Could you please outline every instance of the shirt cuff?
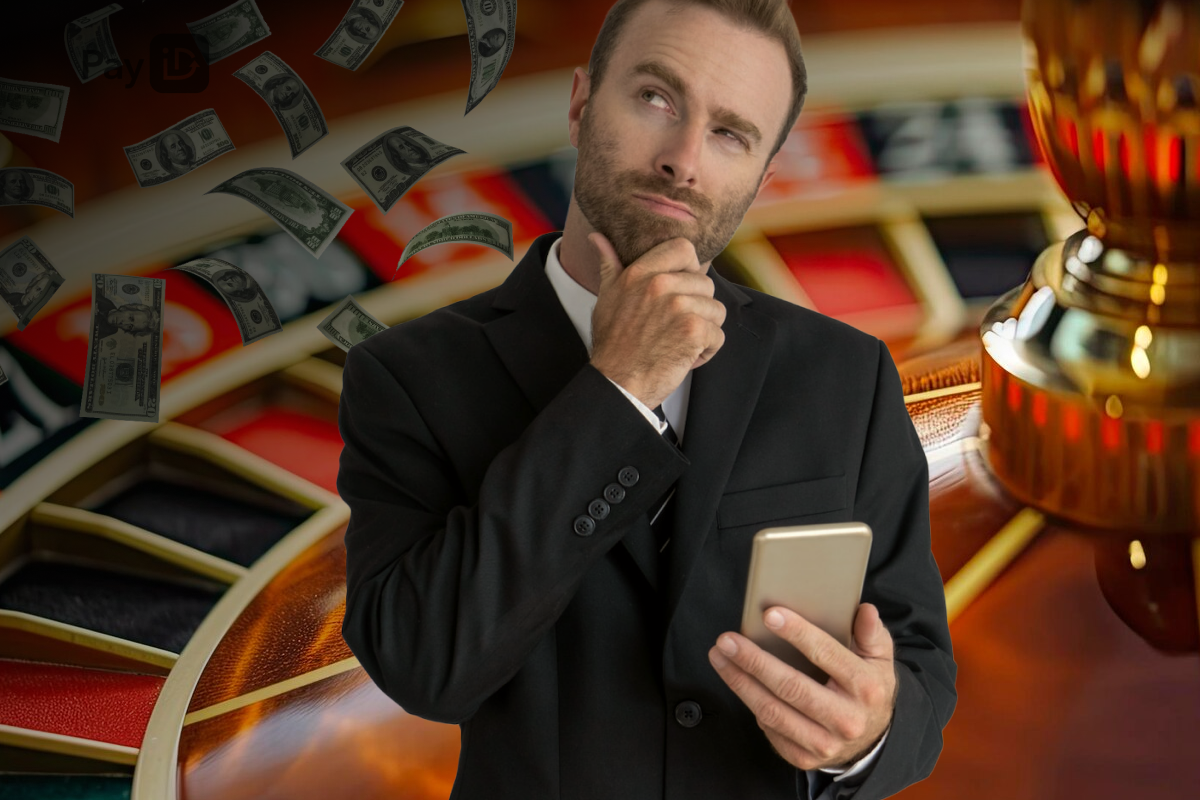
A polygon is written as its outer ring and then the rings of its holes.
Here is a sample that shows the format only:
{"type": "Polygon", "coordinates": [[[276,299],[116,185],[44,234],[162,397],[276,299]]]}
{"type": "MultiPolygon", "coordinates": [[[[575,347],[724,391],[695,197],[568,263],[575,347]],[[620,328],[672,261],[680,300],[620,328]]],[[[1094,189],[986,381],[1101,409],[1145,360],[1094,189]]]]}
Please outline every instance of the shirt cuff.
{"type": "Polygon", "coordinates": [[[885,742],[890,729],[890,723],[880,740],[870,752],[854,764],[844,768],[819,768],[821,772],[836,775],[834,782],[841,781],[861,773],[871,765],[885,742]]]}
{"type": "Polygon", "coordinates": [[[613,381],[609,378],[610,382],[621,391],[623,395],[627,397],[649,422],[653,425],[660,435],[666,430],[667,424],[665,420],[661,420],[654,411],[620,385],[613,381]]]}

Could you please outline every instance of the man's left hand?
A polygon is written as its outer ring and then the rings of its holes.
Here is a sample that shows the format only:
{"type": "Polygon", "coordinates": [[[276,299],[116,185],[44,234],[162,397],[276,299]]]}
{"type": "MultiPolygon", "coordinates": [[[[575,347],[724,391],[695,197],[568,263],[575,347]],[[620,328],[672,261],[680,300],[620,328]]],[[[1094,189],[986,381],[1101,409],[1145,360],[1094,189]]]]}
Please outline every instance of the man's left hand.
{"type": "Polygon", "coordinates": [[[855,617],[853,651],[793,611],[777,606],[767,609],[763,617],[769,629],[790,643],[830,677],[825,686],[768,653],[737,632],[725,632],[718,639],[718,645],[732,641],[737,653],[729,655],[718,646],[709,649],[710,660],[720,676],[750,709],[778,754],[792,765],[805,770],[827,767],[845,767],[867,754],[884,733],[892,719],[897,687],[892,638],[873,603],[862,603],[855,617]],[[783,617],[779,627],[770,624],[773,610],[783,617]]]}

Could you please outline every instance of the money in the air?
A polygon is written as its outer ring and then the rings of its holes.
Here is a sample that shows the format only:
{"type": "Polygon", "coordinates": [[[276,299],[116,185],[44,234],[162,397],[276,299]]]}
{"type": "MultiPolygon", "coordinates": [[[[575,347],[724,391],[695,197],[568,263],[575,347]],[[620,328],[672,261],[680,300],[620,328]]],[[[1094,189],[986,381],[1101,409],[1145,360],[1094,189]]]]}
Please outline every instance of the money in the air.
{"type": "Polygon", "coordinates": [[[437,220],[424,228],[408,242],[397,265],[397,269],[411,256],[431,246],[453,242],[482,244],[503,253],[511,260],[513,256],[512,226],[510,222],[496,215],[478,212],[469,212],[450,215],[437,220]]]}
{"type": "Polygon", "coordinates": [[[18,318],[18,331],[23,329],[63,283],[64,278],[29,237],[23,237],[0,253],[0,296],[18,318]]]}
{"type": "Polygon", "coordinates": [[[86,83],[107,71],[120,68],[122,64],[113,40],[108,18],[122,7],[118,4],[112,3],[105,7],[76,19],[66,25],[64,35],[68,56],[75,71],[81,82],[86,83]]]}
{"type": "Polygon", "coordinates": [[[384,132],[350,154],[341,164],[383,213],[387,213],[404,194],[426,173],[443,162],[466,151],[440,142],[408,126],[401,126],[384,132]]]}
{"type": "Polygon", "coordinates": [[[93,277],[91,328],[80,415],[84,417],[134,421],[157,422],[159,415],[165,286],[165,280],[135,276],[94,273],[93,277]]]}
{"type": "Polygon", "coordinates": [[[403,0],[353,0],[352,5],[333,32],[314,55],[350,70],[355,70],[372,51],[403,5],[403,0]]]}
{"type": "Polygon", "coordinates": [[[171,268],[186,272],[204,280],[216,289],[232,313],[237,323],[244,346],[277,332],[282,328],[280,321],[270,302],[255,279],[247,272],[228,262],[214,258],[199,258],[171,268]]]}
{"type": "Polygon", "coordinates": [[[136,144],[123,148],[139,185],[143,188],[161,184],[175,179],[235,149],[213,108],[191,116],[172,127],[136,144]]]}
{"type": "Polygon", "coordinates": [[[0,206],[15,205],[41,205],[62,212],[74,218],[73,183],[63,177],[49,171],[30,167],[0,169],[0,206]]]}
{"type": "Polygon", "coordinates": [[[328,134],[328,128],[325,118],[316,100],[302,79],[284,62],[270,51],[266,51],[235,72],[235,76],[255,90],[269,106],[286,134],[293,159],[328,134]]]}
{"type": "Polygon", "coordinates": [[[336,345],[346,351],[352,346],[388,328],[364,310],[350,295],[343,300],[317,325],[320,332],[336,345]]]}
{"type": "Polygon", "coordinates": [[[515,29],[517,10],[517,0],[462,0],[468,28],[468,35],[472,58],[471,76],[465,115],[478,105],[491,90],[495,88],[510,57],[515,43],[515,29]]]}
{"type": "Polygon", "coordinates": [[[270,35],[270,31],[254,0],[239,0],[239,1],[198,21],[187,23],[187,27],[197,42],[208,64],[212,64],[260,41],[270,35]]]}
{"type": "Polygon", "coordinates": [[[346,222],[353,210],[299,175],[281,168],[258,168],[245,171],[228,179],[212,189],[208,193],[225,193],[244,199],[258,207],[274,219],[278,225],[316,257],[321,255],[346,222]]]}
{"type": "Polygon", "coordinates": [[[0,78],[0,130],[28,134],[59,142],[70,88],[63,86],[5,79],[0,78]]]}

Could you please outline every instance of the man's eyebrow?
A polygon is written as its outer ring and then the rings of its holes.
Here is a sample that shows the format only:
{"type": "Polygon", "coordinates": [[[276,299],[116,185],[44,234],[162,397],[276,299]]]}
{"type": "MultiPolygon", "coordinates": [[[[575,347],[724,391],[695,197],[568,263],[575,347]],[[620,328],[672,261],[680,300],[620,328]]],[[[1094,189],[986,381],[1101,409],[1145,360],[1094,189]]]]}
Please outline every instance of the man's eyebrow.
{"type": "MultiPolygon", "coordinates": [[[[683,80],[661,61],[650,59],[638,63],[631,71],[632,75],[645,74],[658,78],[680,97],[687,98],[690,94],[683,80]]],[[[711,110],[712,116],[722,125],[743,132],[757,144],[761,143],[762,135],[758,127],[733,110],[719,106],[711,110]]]]}

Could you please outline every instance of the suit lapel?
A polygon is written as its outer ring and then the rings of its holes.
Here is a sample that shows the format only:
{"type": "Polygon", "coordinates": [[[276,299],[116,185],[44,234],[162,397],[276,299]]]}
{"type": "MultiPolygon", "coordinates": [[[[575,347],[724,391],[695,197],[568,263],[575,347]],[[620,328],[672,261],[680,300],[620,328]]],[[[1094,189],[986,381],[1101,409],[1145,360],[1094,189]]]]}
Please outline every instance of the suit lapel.
{"type": "MultiPolygon", "coordinates": [[[[561,234],[557,232],[538,237],[499,289],[493,302],[493,307],[511,312],[486,324],[485,333],[502,362],[532,406],[535,414],[541,412],[588,361],[587,351],[545,273],[545,261],[551,245],[561,234]]],[[[658,553],[648,522],[641,518],[622,540],[622,545],[651,586],[658,588],[658,553]]]]}
{"type": "Polygon", "coordinates": [[[493,307],[512,312],[486,324],[484,330],[493,347],[536,413],[540,413],[588,360],[587,351],[545,274],[545,261],[550,247],[561,234],[557,232],[538,237],[499,289],[493,302],[493,307]]]}
{"type": "Polygon", "coordinates": [[[711,361],[694,371],[682,447],[691,465],[680,479],[673,502],[678,502],[670,545],[664,553],[667,598],[666,619],[669,625],[695,561],[703,547],[767,372],[775,331],[775,321],[749,308],[750,297],[710,269],[716,287],[715,296],[726,305],[725,342],[711,361]]]}

